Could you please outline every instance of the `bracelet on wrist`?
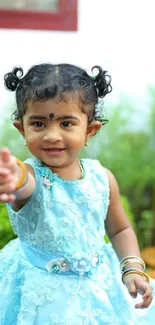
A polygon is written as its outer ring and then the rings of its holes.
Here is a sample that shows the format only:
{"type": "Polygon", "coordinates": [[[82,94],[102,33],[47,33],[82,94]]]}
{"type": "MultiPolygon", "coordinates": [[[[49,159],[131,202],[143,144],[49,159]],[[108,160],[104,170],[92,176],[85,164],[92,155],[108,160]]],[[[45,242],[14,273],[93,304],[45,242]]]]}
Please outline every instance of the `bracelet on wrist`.
{"type": "Polygon", "coordinates": [[[127,256],[123,258],[120,263],[120,267],[122,272],[125,270],[126,266],[133,263],[134,264],[136,263],[141,265],[143,269],[144,272],[145,268],[145,264],[144,262],[140,257],[136,256],[127,256]]]}
{"type": "Polygon", "coordinates": [[[145,267],[144,263],[143,263],[137,259],[138,260],[134,259],[130,259],[130,260],[125,261],[121,267],[121,270],[122,272],[125,271],[129,264],[129,268],[130,266],[133,267],[137,267],[138,266],[134,264],[136,264],[140,265],[143,271],[145,271],[145,267]],[[132,265],[133,263],[133,266],[132,265]]]}
{"type": "Polygon", "coordinates": [[[149,277],[146,273],[141,270],[134,268],[130,268],[126,270],[125,270],[122,275],[122,281],[124,285],[124,279],[127,275],[132,274],[136,274],[140,275],[145,278],[145,279],[149,284],[150,280],[149,277]]]}
{"type": "Polygon", "coordinates": [[[26,176],[28,176],[26,167],[24,163],[20,160],[16,158],[17,162],[17,163],[20,167],[22,172],[21,177],[18,182],[17,182],[15,191],[16,191],[22,187],[26,184],[28,177],[26,176]]]}

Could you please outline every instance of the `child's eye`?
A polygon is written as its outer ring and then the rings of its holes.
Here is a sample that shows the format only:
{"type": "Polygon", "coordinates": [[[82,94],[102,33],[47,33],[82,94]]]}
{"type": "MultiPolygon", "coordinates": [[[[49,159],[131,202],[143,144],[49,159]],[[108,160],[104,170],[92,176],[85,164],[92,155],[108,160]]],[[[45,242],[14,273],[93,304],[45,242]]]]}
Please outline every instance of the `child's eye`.
{"type": "Polygon", "coordinates": [[[61,123],[61,126],[65,128],[73,126],[73,123],[68,121],[65,121],[61,123]]]}
{"type": "Polygon", "coordinates": [[[32,125],[37,128],[43,128],[44,126],[44,124],[42,122],[38,121],[35,122],[34,121],[32,125]]]}

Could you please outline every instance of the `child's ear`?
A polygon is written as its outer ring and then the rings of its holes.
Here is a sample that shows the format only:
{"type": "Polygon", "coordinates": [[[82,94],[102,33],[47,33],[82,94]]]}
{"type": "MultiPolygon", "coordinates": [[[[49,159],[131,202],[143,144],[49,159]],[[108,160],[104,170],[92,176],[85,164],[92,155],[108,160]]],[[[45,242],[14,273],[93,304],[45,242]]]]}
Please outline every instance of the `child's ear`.
{"type": "Polygon", "coordinates": [[[95,135],[99,130],[102,126],[102,123],[99,121],[93,121],[88,125],[87,130],[87,140],[95,135]]]}
{"type": "Polygon", "coordinates": [[[14,127],[17,128],[20,133],[24,136],[25,134],[22,121],[20,120],[15,120],[13,123],[14,127]]]}

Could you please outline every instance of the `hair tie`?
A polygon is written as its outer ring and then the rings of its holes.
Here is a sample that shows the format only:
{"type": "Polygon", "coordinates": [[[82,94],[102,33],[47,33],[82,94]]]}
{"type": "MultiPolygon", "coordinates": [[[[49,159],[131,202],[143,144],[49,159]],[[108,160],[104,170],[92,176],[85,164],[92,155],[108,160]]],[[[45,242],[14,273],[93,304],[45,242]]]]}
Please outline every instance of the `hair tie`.
{"type": "Polygon", "coordinates": [[[20,67],[14,67],[12,71],[13,72],[10,72],[6,74],[5,73],[4,79],[4,83],[7,90],[14,91],[17,89],[18,84],[19,84],[21,79],[23,75],[23,69],[20,67]]]}

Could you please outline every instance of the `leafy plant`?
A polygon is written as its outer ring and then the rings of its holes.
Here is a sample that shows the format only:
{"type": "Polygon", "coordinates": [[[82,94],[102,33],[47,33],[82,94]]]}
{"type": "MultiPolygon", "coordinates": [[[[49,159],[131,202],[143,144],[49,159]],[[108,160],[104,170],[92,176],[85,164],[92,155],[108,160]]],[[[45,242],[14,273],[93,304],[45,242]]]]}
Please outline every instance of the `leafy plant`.
{"type": "Polygon", "coordinates": [[[4,204],[0,203],[0,249],[4,247],[8,242],[16,237],[14,233],[10,224],[10,223],[6,206],[4,204]]]}

